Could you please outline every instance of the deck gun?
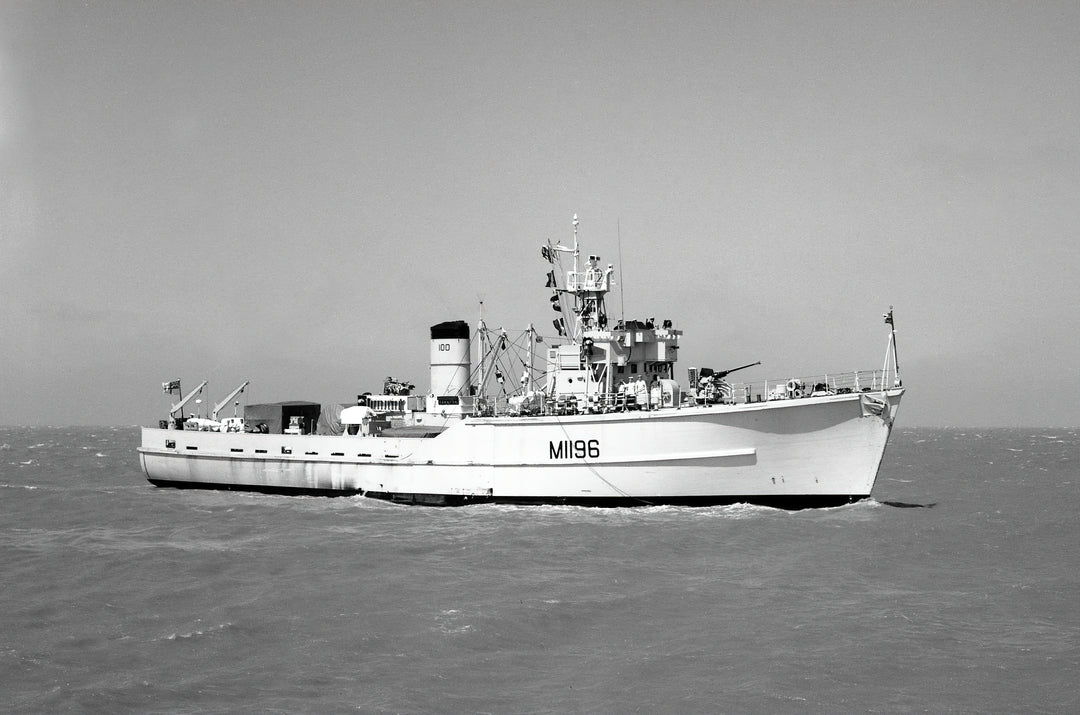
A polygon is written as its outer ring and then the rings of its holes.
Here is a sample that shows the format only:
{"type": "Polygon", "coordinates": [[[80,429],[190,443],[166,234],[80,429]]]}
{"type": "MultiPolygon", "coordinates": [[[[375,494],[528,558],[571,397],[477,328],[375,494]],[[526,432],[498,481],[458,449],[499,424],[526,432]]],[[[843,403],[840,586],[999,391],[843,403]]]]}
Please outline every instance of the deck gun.
{"type": "Polygon", "coordinates": [[[700,378],[713,377],[717,380],[721,380],[725,378],[731,373],[762,364],[758,361],[738,367],[726,370],[715,371],[709,368],[700,368],[699,375],[700,378]]]}
{"type": "Polygon", "coordinates": [[[704,391],[700,395],[707,401],[717,401],[721,399],[722,394],[731,395],[731,388],[723,380],[731,373],[762,364],[759,361],[730,369],[718,371],[710,368],[689,368],[689,381],[692,394],[698,395],[699,389],[704,391]]]}

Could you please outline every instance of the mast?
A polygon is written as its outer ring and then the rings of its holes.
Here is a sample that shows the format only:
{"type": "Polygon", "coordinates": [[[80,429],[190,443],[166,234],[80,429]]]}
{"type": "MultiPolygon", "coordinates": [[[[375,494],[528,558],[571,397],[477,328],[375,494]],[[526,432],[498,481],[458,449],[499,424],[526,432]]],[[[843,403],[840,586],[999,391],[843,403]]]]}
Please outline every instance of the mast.
{"type": "Polygon", "coordinates": [[[487,354],[486,345],[486,326],[483,315],[483,300],[479,300],[479,309],[480,315],[477,333],[478,340],[479,384],[477,392],[477,398],[483,398],[486,392],[486,382],[484,362],[487,354]]]}
{"type": "Polygon", "coordinates": [[[578,269],[579,245],[578,240],[578,231],[579,221],[578,216],[575,212],[573,215],[572,221],[574,241],[573,248],[574,268],[574,272],[577,273],[578,269]]]}
{"type": "Polygon", "coordinates": [[[889,311],[883,315],[884,322],[890,326],[890,334],[883,371],[883,380],[887,371],[889,359],[891,357],[894,369],[894,387],[898,387],[902,386],[902,382],[898,362],[895,323],[893,311],[893,306],[890,305],[889,311]]]}
{"type": "Polygon", "coordinates": [[[574,212],[572,221],[574,242],[573,245],[573,274],[575,278],[574,308],[573,309],[576,316],[574,333],[570,338],[576,343],[582,339],[583,327],[580,314],[581,306],[579,299],[581,291],[580,283],[578,282],[579,258],[578,227],[579,224],[578,215],[574,212]]]}
{"type": "Polygon", "coordinates": [[[536,335],[534,325],[530,322],[527,329],[528,334],[527,359],[527,363],[524,374],[526,378],[522,386],[525,394],[532,392],[533,386],[533,382],[532,371],[534,363],[535,351],[535,339],[536,335]]]}

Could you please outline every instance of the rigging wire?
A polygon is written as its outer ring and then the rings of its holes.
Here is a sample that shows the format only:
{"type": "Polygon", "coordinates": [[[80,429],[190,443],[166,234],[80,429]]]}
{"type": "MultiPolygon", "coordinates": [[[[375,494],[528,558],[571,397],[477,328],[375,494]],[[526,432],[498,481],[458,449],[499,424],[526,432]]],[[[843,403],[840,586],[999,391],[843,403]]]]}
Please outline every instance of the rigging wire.
{"type": "MultiPolygon", "coordinates": [[[[647,506],[655,506],[655,504],[645,499],[631,495],[601,475],[591,462],[583,459],[583,463],[594,476],[625,498],[637,501],[647,506]]],[[[557,418],[555,422],[559,425],[567,439],[572,439],[566,429],[565,423],[557,418]]]]}

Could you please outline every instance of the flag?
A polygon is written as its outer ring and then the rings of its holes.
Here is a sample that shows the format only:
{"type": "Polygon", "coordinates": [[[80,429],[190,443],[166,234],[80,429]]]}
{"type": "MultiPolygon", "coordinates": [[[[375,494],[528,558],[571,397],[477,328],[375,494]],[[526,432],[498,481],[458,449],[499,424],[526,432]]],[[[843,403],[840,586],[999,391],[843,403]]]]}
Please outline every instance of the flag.
{"type": "Polygon", "coordinates": [[[891,307],[888,313],[883,314],[884,322],[889,325],[894,325],[893,315],[893,311],[891,307]]]}
{"type": "Polygon", "coordinates": [[[547,282],[545,287],[550,288],[556,287],[556,280],[554,271],[550,271],[547,275],[547,282]]]}
{"type": "Polygon", "coordinates": [[[553,253],[549,246],[545,245],[541,247],[541,256],[545,259],[550,263],[554,263],[554,258],[553,253]]]}
{"type": "Polygon", "coordinates": [[[162,385],[163,392],[167,394],[171,394],[175,391],[179,391],[181,386],[180,379],[176,379],[168,382],[163,382],[162,385]]]}

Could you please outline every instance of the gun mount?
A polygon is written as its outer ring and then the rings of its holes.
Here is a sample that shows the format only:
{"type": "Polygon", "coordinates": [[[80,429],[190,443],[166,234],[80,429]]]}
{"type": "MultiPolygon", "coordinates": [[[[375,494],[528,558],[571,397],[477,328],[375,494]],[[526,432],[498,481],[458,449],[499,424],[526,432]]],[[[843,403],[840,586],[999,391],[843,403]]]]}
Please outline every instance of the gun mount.
{"type": "Polygon", "coordinates": [[[713,377],[716,379],[725,379],[729,374],[761,364],[760,360],[755,362],[726,370],[721,370],[717,371],[710,368],[701,368],[699,372],[699,378],[713,377]]]}

